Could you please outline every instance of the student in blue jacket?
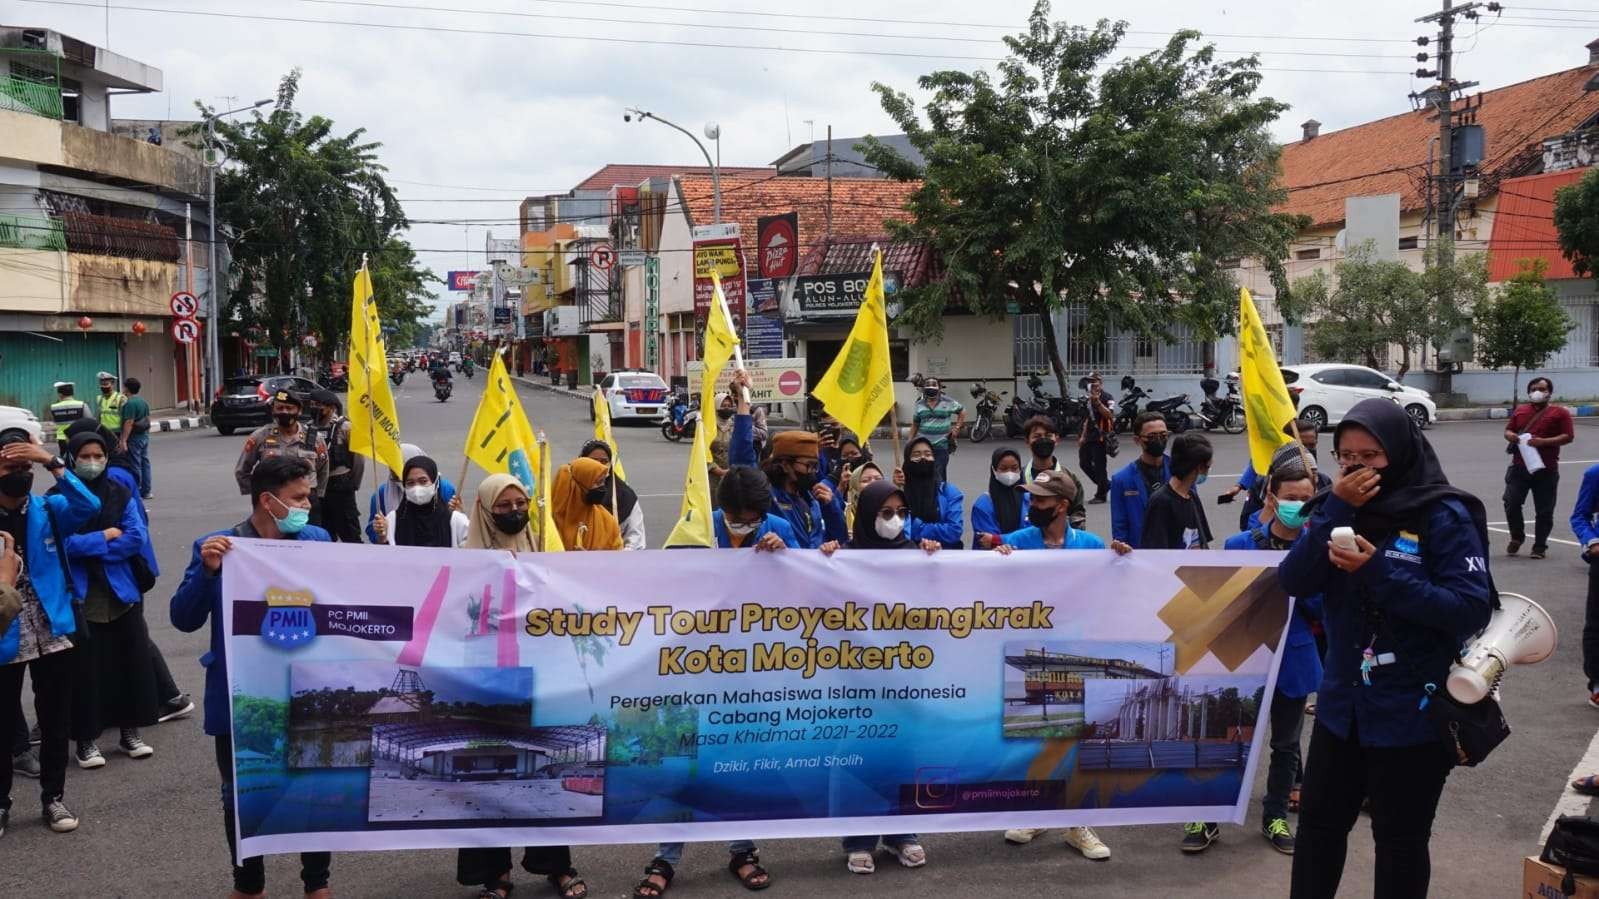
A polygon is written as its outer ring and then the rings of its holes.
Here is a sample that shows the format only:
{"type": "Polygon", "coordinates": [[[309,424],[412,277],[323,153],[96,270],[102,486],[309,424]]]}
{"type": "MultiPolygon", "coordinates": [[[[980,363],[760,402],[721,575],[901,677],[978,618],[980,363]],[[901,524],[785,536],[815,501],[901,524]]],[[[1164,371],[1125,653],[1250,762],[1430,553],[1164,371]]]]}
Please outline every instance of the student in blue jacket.
{"type": "Polygon", "coordinates": [[[954,485],[939,479],[934,445],[927,437],[916,437],[907,444],[903,488],[910,511],[905,534],[913,543],[927,539],[936,540],[945,549],[960,549],[964,547],[964,496],[954,485]]]}
{"type": "Polygon", "coordinates": [[[1149,496],[1170,479],[1170,462],[1165,452],[1170,432],[1161,413],[1145,412],[1136,417],[1133,423],[1133,433],[1141,454],[1117,472],[1110,480],[1110,498],[1113,538],[1134,547],[1139,547],[1149,496]]]}
{"type": "Polygon", "coordinates": [[[762,551],[772,551],[784,548],[802,548],[787,521],[769,513],[772,501],[770,483],[760,470],[746,466],[733,466],[723,478],[718,488],[717,497],[719,508],[712,513],[713,526],[718,548],[752,548],[762,551]]]}
{"type": "Polygon", "coordinates": [[[1583,547],[1582,558],[1589,566],[1586,610],[1581,642],[1582,660],[1590,706],[1599,708],[1599,526],[1595,526],[1599,513],[1599,465],[1593,465],[1584,472],[1570,523],[1576,537],[1583,547]]]}
{"type": "MultiPolygon", "coordinates": [[[[204,732],[214,738],[216,761],[220,777],[225,833],[230,852],[237,845],[233,801],[233,750],[222,616],[221,569],[234,537],[331,542],[329,533],[308,523],[311,505],[313,468],[303,460],[288,455],[260,460],[250,474],[251,514],[234,527],[205,534],[194,542],[190,563],[171,601],[170,616],[175,628],[191,633],[210,623],[210,651],[200,659],[206,670],[204,732]]],[[[331,894],[328,888],[330,852],[308,852],[300,854],[305,895],[310,899],[327,899],[331,894]]],[[[245,896],[257,896],[265,891],[265,872],[261,857],[238,859],[233,860],[233,890],[245,896]]]]}
{"type": "Polygon", "coordinates": [[[1024,525],[1029,506],[1029,494],[1022,485],[1022,462],[1018,452],[1008,448],[1000,448],[993,451],[987,492],[977,496],[971,507],[973,548],[988,550],[1000,545],[1004,534],[1018,530],[1024,525]]]}
{"type": "MultiPolygon", "coordinates": [[[[66,467],[64,461],[19,434],[0,439],[0,531],[6,535],[1,570],[12,580],[21,602],[20,612],[0,635],[0,733],[11,734],[16,727],[25,668],[31,670],[40,733],[40,796],[44,822],[55,832],[75,831],[79,820],[63,803],[71,708],[70,690],[75,651],[70,638],[76,630],[72,596],[53,531],[74,532],[99,511],[99,501],[66,467]],[[41,465],[55,477],[59,492],[48,496],[33,495],[34,465],[41,465]]],[[[11,811],[12,753],[0,753],[0,836],[6,831],[11,811]]]]}
{"type": "MultiPolygon", "coordinates": [[[[771,495],[775,513],[789,524],[802,548],[817,549],[826,541],[842,542],[847,539],[842,508],[833,501],[833,491],[820,481],[820,443],[817,434],[800,430],[776,432],[770,439],[771,451],[766,460],[758,466],[771,484],[771,495]]],[[[732,466],[757,466],[751,416],[741,410],[734,418],[734,429],[729,445],[729,459],[732,466]]],[[[739,410],[748,408],[740,399],[739,410]]]]}
{"type": "Polygon", "coordinates": [[[1321,595],[1328,648],[1303,781],[1298,850],[1293,860],[1292,899],[1331,899],[1337,892],[1344,866],[1348,833],[1359,817],[1362,801],[1369,798],[1375,851],[1375,895],[1425,897],[1430,879],[1429,843],[1434,815],[1456,752],[1440,738],[1422,705],[1430,686],[1439,689],[1465,641],[1488,624],[1494,589],[1487,563],[1486,515],[1481,500],[1450,485],[1432,448],[1402,408],[1385,399],[1375,397],[1354,405],[1335,431],[1334,448],[1341,470],[1329,494],[1319,494],[1308,529],[1279,566],[1279,581],[1291,596],[1321,595]],[[1355,550],[1330,545],[1332,531],[1342,525],[1357,532],[1355,550]]]}

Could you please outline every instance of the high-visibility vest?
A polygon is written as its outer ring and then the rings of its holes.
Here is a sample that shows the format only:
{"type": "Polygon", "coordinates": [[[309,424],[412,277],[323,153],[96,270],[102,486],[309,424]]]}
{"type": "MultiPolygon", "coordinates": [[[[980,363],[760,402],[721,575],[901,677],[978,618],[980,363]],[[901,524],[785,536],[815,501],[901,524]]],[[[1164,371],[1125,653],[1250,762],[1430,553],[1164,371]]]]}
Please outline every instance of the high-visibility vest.
{"type": "Polygon", "coordinates": [[[57,424],[56,439],[61,442],[66,439],[66,429],[73,423],[86,417],[88,413],[87,403],[75,398],[64,398],[52,404],[49,409],[51,420],[57,424]]]}
{"type": "Polygon", "coordinates": [[[99,412],[98,416],[100,424],[114,433],[120,432],[122,421],[122,409],[126,402],[126,396],[119,391],[114,391],[108,395],[101,395],[99,399],[99,412]]]}

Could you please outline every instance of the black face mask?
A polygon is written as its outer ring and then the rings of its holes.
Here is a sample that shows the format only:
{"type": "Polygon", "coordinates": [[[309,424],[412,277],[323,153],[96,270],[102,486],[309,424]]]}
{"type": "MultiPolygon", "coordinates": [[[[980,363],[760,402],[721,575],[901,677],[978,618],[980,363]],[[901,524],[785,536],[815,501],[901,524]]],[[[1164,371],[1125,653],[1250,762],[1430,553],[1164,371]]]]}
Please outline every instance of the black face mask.
{"type": "Polygon", "coordinates": [[[0,494],[13,498],[25,497],[31,493],[34,480],[34,471],[29,468],[24,470],[16,472],[0,477],[0,494]]]}
{"type": "Polygon", "coordinates": [[[521,510],[501,513],[497,512],[490,514],[496,527],[501,533],[514,536],[523,532],[527,528],[529,521],[529,510],[521,510]]]}
{"type": "Polygon", "coordinates": [[[920,480],[933,477],[936,471],[935,462],[931,460],[907,460],[903,467],[907,478],[920,480]]]}
{"type": "Polygon", "coordinates": [[[587,504],[594,505],[600,505],[608,503],[609,499],[609,492],[604,485],[600,485],[586,491],[584,495],[584,499],[587,504]]]}
{"type": "Polygon", "coordinates": [[[1052,457],[1056,447],[1056,441],[1052,438],[1042,437],[1032,441],[1029,445],[1032,452],[1035,458],[1046,459],[1052,457]]]}
{"type": "Polygon", "coordinates": [[[286,428],[290,426],[297,420],[298,416],[292,413],[274,413],[274,419],[279,426],[286,428]]]}
{"type": "Polygon", "coordinates": [[[1058,514],[1058,509],[1054,507],[1043,508],[1035,504],[1029,506],[1027,517],[1030,524],[1037,527],[1042,531],[1047,529],[1055,520],[1058,514]]]}
{"type": "Polygon", "coordinates": [[[804,493],[808,492],[818,483],[819,479],[818,475],[815,471],[805,472],[794,471],[793,478],[798,491],[804,493]]]}
{"type": "Polygon", "coordinates": [[[734,414],[735,410],[731,409],[719,408],[717,411],[717,417],[720,419],[730,419],[734,414]]]}
{"type": "Polygon", "coordinates": [[[1152,456],[1159,456],[1164,454],[1167,444],[1169,438],[1163,437],[1152,437],[1146,438],[1143,442],[1143,447],[1145,452],[1152,456]]]}

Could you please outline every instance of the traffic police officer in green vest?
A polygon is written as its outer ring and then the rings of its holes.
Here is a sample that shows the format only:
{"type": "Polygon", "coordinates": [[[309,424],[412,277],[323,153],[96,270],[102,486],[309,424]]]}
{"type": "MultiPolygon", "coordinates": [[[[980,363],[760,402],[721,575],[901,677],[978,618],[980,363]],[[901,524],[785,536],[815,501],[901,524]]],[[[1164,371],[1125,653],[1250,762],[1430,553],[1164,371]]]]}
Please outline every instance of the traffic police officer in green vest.
{"type": "Polygon", "coordinates": [[[122,410],[128,398],[118,389],[118,377],[111,372],[100,371],[98,377],[101,394],[98,403],[98,417],[100,424],[114,434],[119,433],[122,426],[122,410]]]}
{"type": "Polygon", "coordinates": [[[74,397],[75,387],[73,382],[62,381],[53,384],[59,398],[48,409],[50,420],[56,424],[56,437],[62,455],[65,455],[67,439],[66,430],[73,423],[89,416],[89,409],[86,403],[74,397]]]}

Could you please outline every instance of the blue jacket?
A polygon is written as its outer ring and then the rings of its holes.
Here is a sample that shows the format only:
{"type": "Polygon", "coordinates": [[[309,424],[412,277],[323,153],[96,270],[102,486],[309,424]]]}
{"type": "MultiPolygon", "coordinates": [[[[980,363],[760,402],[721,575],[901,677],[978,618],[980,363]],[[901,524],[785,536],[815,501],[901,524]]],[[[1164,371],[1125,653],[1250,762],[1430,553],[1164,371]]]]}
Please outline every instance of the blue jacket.
{"type": "MultiPolygon", "coordinates": [[[[1323,676],[1323,668],[1310,622],[1321,617],[1321,597],[1317,595],[1304,598],[1296,597],[1294,612],[1291,616],[1287,639],[1277,677],[1276,692],[1289,699],[1302,699],[1316,690],[1323,676]]],[[[1270,545],[1265,540],[1265,531],[1256,529],[1239,533],[1227,538],[1223,547],[1227,550],[1249,550],[1266,549],[1270,545]]]]}
{"type": "Polygon", "coordinates": [[[963,537],[964,533],[963,494],[951,484],[944,482],[939,485],[938,498],[941,521],[934,523],[924,522],[912,516],[907,519],[907,537],[916,543],[923,539],[937,540],[946,549],[964,549],[963,537]]]}
{"type": "MultiPolygon", "coordinates": [[[[784,519],[768,514],[763,523],[740,548],[750,548],[768,533],[776,533],[787,548],[802,548],[792,529],[784,519]]],[[[732,548],[729,532],[726,527],[723,510],[716,510],[712,513],[714,534],[719,548],[732,548]]]]}
{"type": "Polygon", "coordinates": [[[1596,528],[1595,519],[1599,514],[1599,463],[1588,468],[1584,473],[1574,509],[1570,518],[1570,523],[1579,543],[1585,546],[1590,542],[1599,539],[1599,528],[1596,528]]]}
{"type": "MultiPolygon", "coordinates": [[[[795,497],[774,485],[771,490],[774,513],[785,520],[791,528],[800,548],[818,548],[829,539],[845,543],[849,538],[841,504],[833,501],[824,507],[812,497],[795,497]],[[805,512],[807,503],[811,525],[807,529],[805,512]]],[[[757,467],[758,461],[754,446],[752,415],[736,414],[733,419],[733,427],[729,441],[729,465],[757,467]]],[[[835,500],[839,492],[834,489],[835,500]]]]}
{"type": "Polygon", "coordinates": [[[116,540],[106,541],[103,529],[84,533],[63,533],[63,539],[71,575],[78,597],[86,596],[89,585],[89,560],[99,560],[111,593],[126,606],[143,601],[133,573],[130,560],[144,551],[149,543],[147,525],[139,509],[131,499],[124,509],[121,520],[115,525],[124,532],[116,540]]]}
{"type": "Polygon", "coordinates": [[[728,444],[729,460],[730,466],[741,466],[758,467],[758,460],[755,448],[752,416],[748,414],[734,414],[733,425],[728,444]]]}
{"type": "MultiPolygon", "coordinates": [[[[1029,526],[1003,535],[1003,543],[1020,550],[1048,549],[1044,541],[1042,532],[1037,526],[1029,526]]],[[[1094,534],[1083,530],[1072,528],[1068,525],[1063,545],[1057,549],[1105,549],[1106,545],[1102,539],[1094,534]]]]}
{"type": "Polygon", "coordinates": [[[147,510],[140,496],[140,488],[136,476],[128,469],[116,464],[110,464],[107,469],[107,475],[127,489],[131,493],[130,506],[136,507],[140,520],[144,524],[147,536],[139,550],[153,576],[159,576],[160,570],[153,547],[153,540],[149,539],[149,518],[147,510]]]}
{"type": "MultiPolygon", "coordinates": [[[[370,543],[383,545],[386,541],[378,537],[373,524],[377,518],[385,515],[392,510],[388,506],[385,498],[386,490],[379,488],[369,499],[369,517],[365,532],[370,543]]],[[[439,479],[439,496],[446,505],[453,500],[457,492],[455,485],[442,475],[439,479]]],[[[469,508],[465,514],[471,514],[469,508]]]]}
{"type": "MultiPolygon", "coordinates": [[[[75,621],[72,607],[73,597],[69,591],[48,516],[53,516],[56,528],[65,538],[99,513],[100,502],[72,473],[64,471],[56,483],[58,490],[48,495],[29,495],[26,525],[26,562],[31,582],[51,626],[52,636],[63,637],[75,633],[75,621]]],[[[0,639],[0,664],[8,663],[17,656],[20,642],[20,624],[14,619],[0,639]]]]}
{"type": "MultiPolygon", "coordinates": [[[[1113,538],[1136,548],[1140,545],[1149,495],[1135,460],[1122,468],[1110,479],[1110,499],[1113,538]]],[[[1169,480],[1170,474],[1169,457],[1162,456],[1162,475],[1169,480]]]]}
{"type": "MultiPolygon", "coordinates": [[[[208,539],[215,536],[234,536],[236,530],[229,528],[208,533],[195,540],[192,549],[191,559],[182,581],[171,599],[170,617],[174,627],[185,632],[194,632],[210,621],[210,649],[199,661],[206,670],[204,705],[204,732],[212,737],[229,733],[230,720],[225,641],[222,624],[221,572],[212,573],[204,569],[199,547],[208,539]]],[[[306,541],[332,542],[329,533],[320,527],[308,525],[291,539],[306,541]]]]}
{"type": "MultiPolygon", "coordinates": [[[[973,501],[970,514],[974,548],[979,546],[976,540],[978,534],[1003,535],[1005,532],[997,521],[992,499],[986,490],[973,501]]],[[[1030,505],[1030,493],[1021,490],[1021,521],[1025,523],[1030,505]]]]}
{"type": "Polygon", "coordinates": [[[1426,744],[1438,739],[1420,704],[1428,682],[1442,690],[1450,666],[1464,642],[1488,623],[1491,604],[1485,549],[1465,506],[1452,498],[1433,505],[1421,534],[1399,530],[1377,547],[1377,554],[1352,575],[1331,566],[1327,548],[1333,527],[1355,525],[1355,508],[1331,494],[1316,509],[1306,532],[1279,565],[1279,582],[1293,596],[1321,594],[1327,646],[1324,677],[1318,691],[1317,721],[1346,740],[1354,727],[1363,746],[1398,747],[1426,744]],[[1363,594],[1388,622],[1372,649],[1380,656],[1393,653],[1396,661],[1372,668],[1370,687],[1363,684],[1359,666],[1372,634],[1359,602],[1363,594]]]}

